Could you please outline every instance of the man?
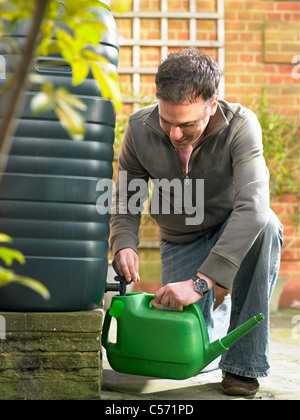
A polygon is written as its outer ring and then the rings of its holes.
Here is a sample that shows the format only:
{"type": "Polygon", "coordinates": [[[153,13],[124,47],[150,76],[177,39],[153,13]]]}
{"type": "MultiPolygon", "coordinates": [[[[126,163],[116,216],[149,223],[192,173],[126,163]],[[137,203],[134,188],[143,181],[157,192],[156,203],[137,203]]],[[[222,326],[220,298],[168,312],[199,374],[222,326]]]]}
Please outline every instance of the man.
{"type": "MultiPolygon", "coordinates": [[[[265,314],[265,321],[232,346],[222,357],[220,367],[223,371],[222,391],[228,394],[249,395],[257,393],[259,385],[257,378],[268,375],[268,305],[275,284],[280,262],[280,250],[282,243],[282,228],[277,218],[269,208],[269,176],[263,156],[261,129],[256,116],[249,110],[238,104],[231,104],[217,98],[217,90],[220,78],[219,68],[209,55],[191,48],[171,53],[159,67],[156,82],[158,104],[143,109],[130,116],[119,160],[119,171],[126,174],[127,186],[133,180],[164,180],[180,182],[183,194],[188,195],[191,203],[187,210],[182,204],[182,211],[178,211],[178,203],[189,202],[170,189],[167,194],[160,190],[155,196],[169,201],[169,214],[159,211],[152,215],[158,225],[161,238],[162,286],[155,294],[155,302],[177,310],[196,302],[200,305],[209,330],[213,329],[214,284],[229,290],[232,286],[232,307],[229,331],[259,313],[265,314]],[[197,194],[196,180],[204,180],[204,194],[197,194]],[[191,220],[191,209],[195,210],[196,216],[191,220]]],[[[139,264],[137,251],[140,213],[119,211],[111,217],[111,245],[114,256],[113,264],[117,273],[125,276],[128,282],[139,281],[139,264]]],[[[120,202],[120,186],[117,182],[117,209],[120,202]]],[[[133,194],[128,188],[127,204],[133,194]]]]}

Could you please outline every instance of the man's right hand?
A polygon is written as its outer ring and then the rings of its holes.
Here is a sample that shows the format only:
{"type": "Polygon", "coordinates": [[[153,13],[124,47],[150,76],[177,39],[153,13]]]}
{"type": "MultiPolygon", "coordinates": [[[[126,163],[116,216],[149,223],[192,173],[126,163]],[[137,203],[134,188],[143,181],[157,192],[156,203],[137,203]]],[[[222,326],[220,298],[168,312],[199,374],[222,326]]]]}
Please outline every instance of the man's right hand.
{"type": "Polygon", "coordinates": [[[126,248],[119,251],[115,256],[112,265],[114,269],[118,275],[123,275],[128,283],[132,282],[130,281],[136,282],[140,281],[139,272],[139,261],[138,256],[134,250],[130,248],[126,248]]]}

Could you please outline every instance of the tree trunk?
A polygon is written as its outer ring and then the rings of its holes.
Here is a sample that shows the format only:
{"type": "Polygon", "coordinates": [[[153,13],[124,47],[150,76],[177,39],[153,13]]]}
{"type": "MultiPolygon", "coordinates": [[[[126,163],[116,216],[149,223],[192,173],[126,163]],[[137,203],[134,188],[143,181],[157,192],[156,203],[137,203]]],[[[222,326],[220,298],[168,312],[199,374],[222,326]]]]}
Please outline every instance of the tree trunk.
{"type": "Polygon", "coordinates": [[[21,58],[21,62],[15,78],[13,86],[11,90],[6,104],[3,110],[3,117],[0,126],[0,173],[2,173],[5,169],[7,158],[11,148],[12,136],[15,125],[15,120],[22,104],[22,94],[26,86],[29,71],[36,46],[37,40],[49,0],[35,0],[35,8],[32,22],[25,47],[21,58]]]}

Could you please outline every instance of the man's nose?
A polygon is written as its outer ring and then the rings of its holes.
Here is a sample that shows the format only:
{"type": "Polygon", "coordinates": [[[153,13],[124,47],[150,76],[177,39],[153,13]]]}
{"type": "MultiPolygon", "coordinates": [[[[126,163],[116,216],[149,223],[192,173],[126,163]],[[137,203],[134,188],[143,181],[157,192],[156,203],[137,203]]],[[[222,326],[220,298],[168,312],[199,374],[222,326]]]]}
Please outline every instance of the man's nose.
{"type": "Polygon", "coordinates": [[[179,128],[181,127],[172,126],[170,132],[170,139],[173,140],[180,140],[183,134],[181,129],[179,128]]]}

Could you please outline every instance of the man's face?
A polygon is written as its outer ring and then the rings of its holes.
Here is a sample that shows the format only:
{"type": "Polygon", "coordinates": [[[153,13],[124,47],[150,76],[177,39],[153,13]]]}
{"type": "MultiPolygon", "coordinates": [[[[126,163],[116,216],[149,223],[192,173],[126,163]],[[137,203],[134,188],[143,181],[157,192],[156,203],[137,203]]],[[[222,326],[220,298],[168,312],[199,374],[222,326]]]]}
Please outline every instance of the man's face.
{"type": "Polygon", "coordinates": [[[168,136],[171,142],[176,149],[185,149],[187,148],[198,140],[204,132],[211,116],[215,114],[217,107],[217,96],[214,97],[209,107],[206,102],[201,98],[198,98],[195,102],[176,105],[172,102],[167,101],[160,99],[158,101],[158,106],[160,122],[161,127],[168,136]]]}

